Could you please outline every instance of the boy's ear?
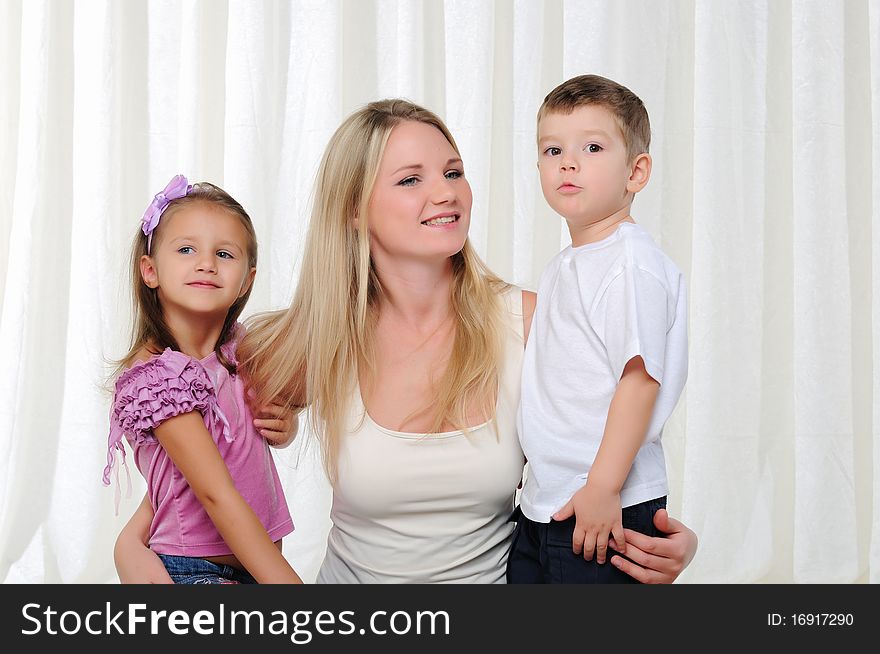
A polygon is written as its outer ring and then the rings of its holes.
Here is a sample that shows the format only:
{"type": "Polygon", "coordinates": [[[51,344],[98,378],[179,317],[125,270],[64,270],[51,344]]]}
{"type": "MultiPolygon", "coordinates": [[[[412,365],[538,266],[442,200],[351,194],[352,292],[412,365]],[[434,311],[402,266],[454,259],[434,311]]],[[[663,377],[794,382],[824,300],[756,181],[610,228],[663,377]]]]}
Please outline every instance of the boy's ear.
{"type": "Polygon", "coordinates": [[[642,190],[648,182],[650,177],[652,166],[652,159],[649,153],[641,153],[635,157],[630,168],[630,176],[627,182],[627,191],[634,194],[642,190]]]}
{"type": "Polygon", "coordinates": [[[252,266],[244,281],[242,285],[241,290],[238,296],[240,298],[245,295],[250,288],[254,281],[256,273],[256,268],[252,266]]]}
{"type": "Polygon", "coordinates": [[[141,276],[145,284],[150,288],[154,289],[158,287],[158,277],[154,265],[150,256],[144,254],[141,258],[139,263],[141,276]]]}

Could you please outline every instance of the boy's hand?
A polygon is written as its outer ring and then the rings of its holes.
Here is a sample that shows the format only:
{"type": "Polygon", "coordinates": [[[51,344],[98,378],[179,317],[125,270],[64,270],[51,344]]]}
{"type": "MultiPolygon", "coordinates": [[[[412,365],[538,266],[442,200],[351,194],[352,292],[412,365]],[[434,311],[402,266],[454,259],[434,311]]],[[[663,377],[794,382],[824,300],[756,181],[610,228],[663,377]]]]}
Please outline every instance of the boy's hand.
{"type": "Polygon", "coordinates": [[[264,438],[272,446],[278,448],[287,446],[293,441],[298,429],[298,416],[282,405],[276,404],[269,404],[258,408],[254,415],[254,424],[264,438]]]}
{"type": "Polygon", "coordinates": [[[572,538],[572,549],[575,554],[583,554],[584,560],[591,560],[595,552],[597,564],[605,564],[610,534],[612,535],[618,552],[625,553],[626,543],[623,527],[619,493],[588,484],[575,493],[565,506],[552,516],[554,520],[563,521],[575,514],[576,522],[572,538]]]}

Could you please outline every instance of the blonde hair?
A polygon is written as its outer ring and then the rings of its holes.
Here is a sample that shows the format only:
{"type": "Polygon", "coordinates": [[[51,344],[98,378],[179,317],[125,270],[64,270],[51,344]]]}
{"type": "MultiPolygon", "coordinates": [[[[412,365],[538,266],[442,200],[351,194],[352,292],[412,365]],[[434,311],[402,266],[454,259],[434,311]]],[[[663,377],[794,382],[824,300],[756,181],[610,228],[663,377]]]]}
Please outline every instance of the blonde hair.
{"type": "MultiPolygon", "coordinates": [[[[140,263],[142,256],[148,255],[147,237],[139,226],[131,250],[130,268],[133,311],[134,315],[130,349],[122,359],[115,361],[116,368],[113,374],[114,378],[133,362],[138,352],[145,348],[153,354],[159,354],[166,348],[179,351],[179,345],[167,325],[158,295],[158,289],[148,287],[141,276],[140,263]]],[[[153,235],[152,247],[154,252],[161,237],[162,227],[182,208],[198,202],[208,202],[238,217],[248,236],[247,251],[249,269],[257,266],[257,243],[255,231],[250,217],[241,205],[219,186],[206,182],[201,182],[193,185],[187,195],[171,201],[162,214],[161,219],[153,235]]],[[[253,287],[252,283],[249,289],[229,308],[221,331],[214,348],[218,361],[232,373],[236,374],[236,367],[220,350],[233,336],[235,324],[249,298],[253,287]]]]}
{"type": "Polygon", "coordinates": [[[602,106],[612,114],[623,135],[627,150],[628,159],[632,160],[638,155],[649,151],[651,132],[648,114],[641,99],[629,89],[614,81],[597,75],[581,75],[565,81],[552,90],[545,98],[537,114],[537,124],[549,113],[569,115],[580,106],[595,105],[602,106]]]}
{"type": "MultiPolygon", "coordinates": [[[[311,405],[311,423],[322,444],[325,467],[331,480],[336,479],[339,445],[359,370],[373,371],[374,333],[382,287],[372,263],[369,246],[368,206],[384,149],[392,129],[401,122],[416,121],[438,128],[458,154],[457,144],[438,115],[401,98],[371,102],[347,118],[330,139],[317,173],[314,201],[301,272],[292,304],[287,310],[257,315],[248,322],[248,332],[239,347],[241,366],[260,403],[277,402],[293,408],[311,405]]],[[[453,277],[450,302],[456,320],[453,350],[443,376],[436,383],[431,434],[447,423],[465,431],[470,399],[488,416],[494,416],[494,404],[498,389],[503,332],[501,291],[508,286],[488,269],[466,240],[462,250],[452,256],[453,277]]]]}

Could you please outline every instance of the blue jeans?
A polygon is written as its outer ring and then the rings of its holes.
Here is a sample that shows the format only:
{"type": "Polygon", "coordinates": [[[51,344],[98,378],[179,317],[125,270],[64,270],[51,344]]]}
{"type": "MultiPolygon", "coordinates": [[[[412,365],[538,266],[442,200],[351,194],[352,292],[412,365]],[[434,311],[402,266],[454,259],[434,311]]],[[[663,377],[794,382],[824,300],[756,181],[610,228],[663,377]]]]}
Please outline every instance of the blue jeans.
{"type": "Polygon", "coordinates": [[[202,584],[257,584],[256,580],[248,573],[230,566],[217,564],[201,558],[159,554],[158,555],[175,584],[197,585],[202,584]]]}
{"type": "MultiPolygon", "coordinates": [[[[618,553],[609,546],[605,564],[596,563],[595,555],[589,562],[572,551],[572,538],[576,520],[575,516],[560,522],[539,523],[526,518],[517,506],[511,519],[517,522],[507,566],[507,583],[568,583],[591,584],[617,584],[640,583],[633,578],[610,564],[611,557],[618,553]]],[[[664,536],[653,526],[653,517],[656,511],[666,507],[666,496],[622,509],[623,527],[651,536],[664,536]]]]}

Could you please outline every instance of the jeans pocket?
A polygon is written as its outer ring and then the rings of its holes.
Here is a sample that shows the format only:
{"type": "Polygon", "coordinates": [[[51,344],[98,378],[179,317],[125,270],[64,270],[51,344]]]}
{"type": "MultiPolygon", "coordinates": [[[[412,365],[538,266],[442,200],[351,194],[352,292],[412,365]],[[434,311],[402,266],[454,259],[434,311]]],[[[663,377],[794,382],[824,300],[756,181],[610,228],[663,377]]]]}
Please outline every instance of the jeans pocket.
{"type": "Polygon", "coordinates": [[[622,519],[623,527],[650,536],[662,536],[663,534],[659,532],[654,525],[653,520],[655,513],[662,508],[666,508],[666,496],[650,500],[632,506],[626,507],[622,510],[622,519]]]}

